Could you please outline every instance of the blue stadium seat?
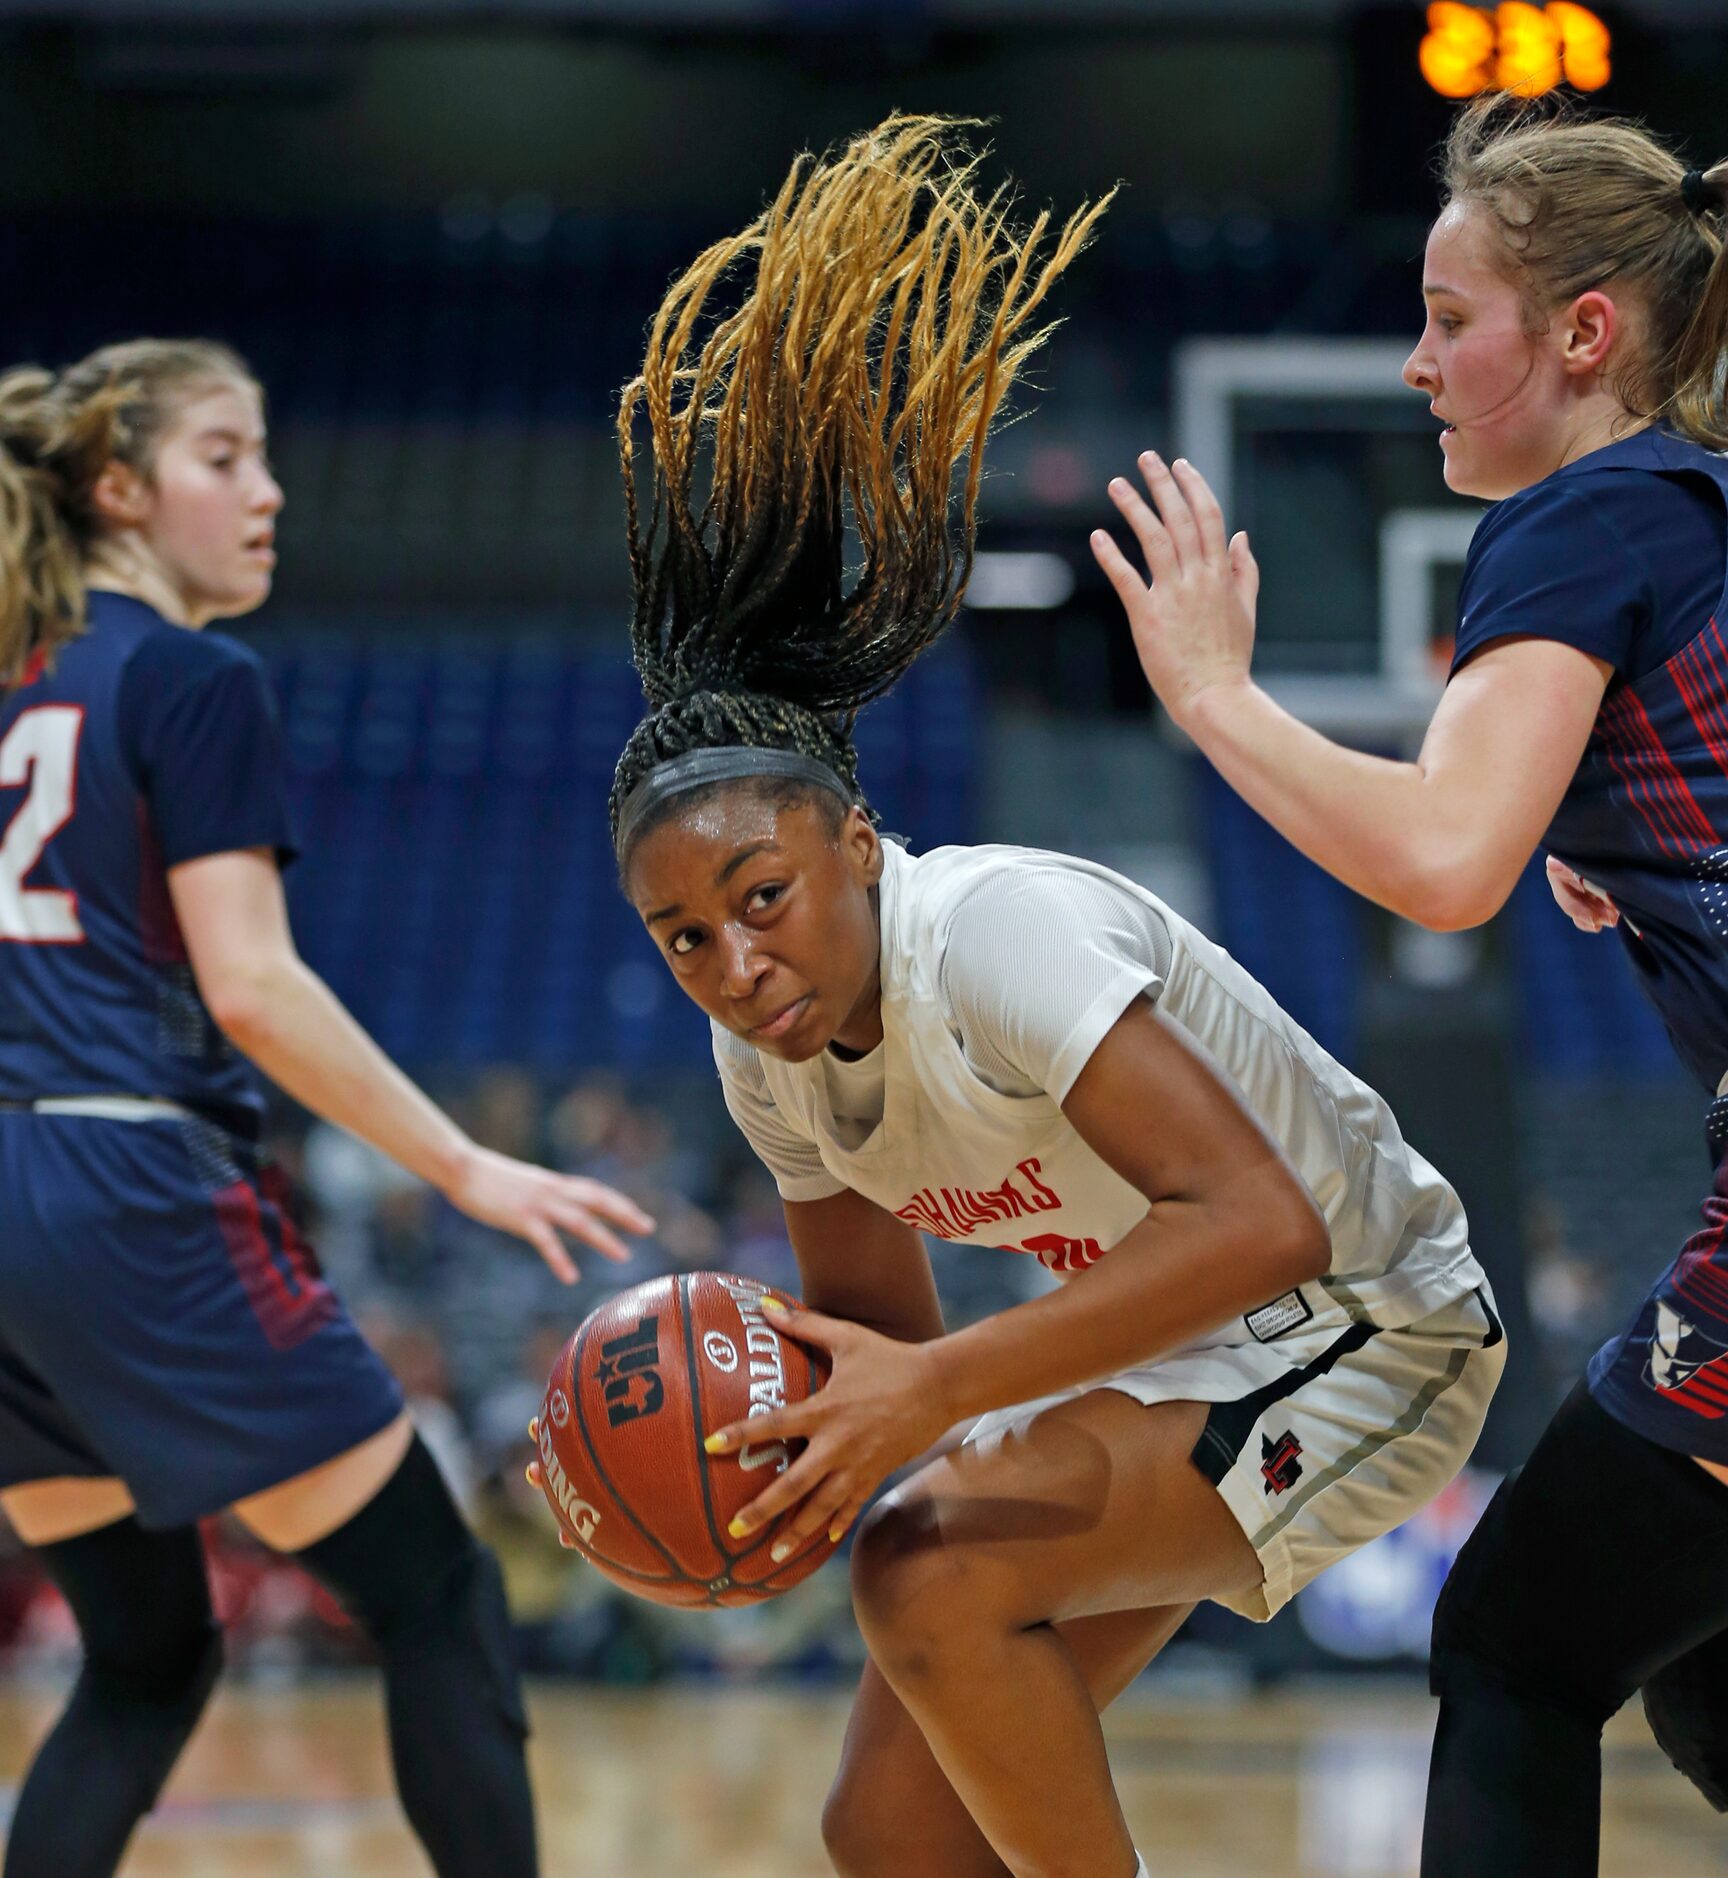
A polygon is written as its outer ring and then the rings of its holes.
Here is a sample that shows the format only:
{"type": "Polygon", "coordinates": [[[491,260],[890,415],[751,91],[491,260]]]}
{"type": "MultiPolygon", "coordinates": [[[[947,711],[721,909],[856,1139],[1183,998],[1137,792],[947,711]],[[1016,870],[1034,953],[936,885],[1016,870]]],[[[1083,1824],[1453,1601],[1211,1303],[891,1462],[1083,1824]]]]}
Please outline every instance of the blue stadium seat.
{"type": "Polygon", "coordinates": [[[1362,904],[1350,891],[1310,862],[1234,794],[1209,765],[1197,759],[1194,766],[1215,910],[1212,934],[1327,1050],[1348,1062],[1354,1047],[1363,956],[1362,904]]]}

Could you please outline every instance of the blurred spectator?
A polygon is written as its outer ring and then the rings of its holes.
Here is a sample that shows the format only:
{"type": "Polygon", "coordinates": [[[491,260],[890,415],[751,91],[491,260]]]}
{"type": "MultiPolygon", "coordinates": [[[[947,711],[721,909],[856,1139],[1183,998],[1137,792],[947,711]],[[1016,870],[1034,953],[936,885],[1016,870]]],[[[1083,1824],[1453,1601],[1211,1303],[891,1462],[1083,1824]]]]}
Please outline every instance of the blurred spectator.
{"type": "Polygon", "coordinates": [[[567,1170],[588,1172],[607,1156],[629,1104],[618,1078],[600,1073],[577,1082],[553,1107],[548,1122],[549,1136],[560,1165],[567,1170]]]}
{"type": "Polygon", "coordinates": [[[800,1288],[797,1266],[786,1229],[784,1211],[775,1183],[766,1170],[753,1160],[737,1169],[729,1189],[725,1211],[726,1268],[776,1286],[796,1296],[800,1288]]]}
{"type": "Polygon", "coordinates": [[[504,1465],[504,1459],[514,1453],[522,1468],[531,1456],[527,1427],[538,1413],[552,1367],[574,1327],[561,1324],[534,1326],[523,1338],[514,1370],[501,1376],[475,1403],[471,1419],[477,1456],[487,1474],[504,1465]]]}
{"type": "Polygon", "coordinates": [[[714,1222],[693,1198],[709,1185],[709,1171],[695,1142],[681,1138],[662,1109],[629,1100],[616,1078],[601,1074],[576,1083],[553,1107],[548,1124],[552,1149],[561,1167],[618,1186],[654,1214],[659,1224],[656,1244],[672,1265],[692,1268],[715,1265],[722,1240],[714,1222]]]}
{"type": "Polygon", "coordinates": [[[357,1310],[398,1281],[412,1286],[422,1274],[419,1250],[426,1244],[425,1217],[431,1195],[421,1182],[357,1138],[320,1120],[311,1122],[296,1152],[292,1136],[280,1128],[273,1137],[271,1150],[308,1214],[305,1224],[325,1271],[352,1308],[357,1310]],[[403,1257],[405,1238],[417,1249],[403,1257]],[[407,1267],[393,1274],[390,1265],[407,1267]]]}
{"type": "Polygon", "coordinates": [[[496,1065],[479,1072],[465,1105],[463,1120],[473,1138],[484,1146],[517,1159],[542,1160],[546,1158],[546,1120],[538,1086],[531,1073],[513,1066],[496,1065]]]}
{"type": "Polygon", "coordinates": [[[292,1180],[303,1186],[324,1225],[368,1222],[383,1197],[390,1193],[418,1189],[421,1182],[378,1151],[347,1132],[319,1119],[307,1129],[298,1155],[298,1171],[283,1155],[292,1153],[290,1138],[279,1133],[275,1139],[277,1157],[292,1180]]]}
{"type": "Polygon", "coordinates": [[[427,1322],[394,1320],[377,1312],[361,1318],[363,1330],[399,1382],[421,1438],[432,1454],[466,1520],[473,1523],[478,1491],[478,1474],[466,1427],[453,1402],[448,1357],[438,1334],[427,1322]]]}
{"type": "Polygon", "coordinates": [[[1552,1371],[1568,1374],[1580,1368],[1614,1329],[1614,1301],[1606,1271],[1568,1238],[1566,1215],[1550,1194],[1539,1190],[1531,1197],[1525,1213],[1526,1281],[1532,1317],[1543,1338],[1543,1352],[1552,1371]]]}

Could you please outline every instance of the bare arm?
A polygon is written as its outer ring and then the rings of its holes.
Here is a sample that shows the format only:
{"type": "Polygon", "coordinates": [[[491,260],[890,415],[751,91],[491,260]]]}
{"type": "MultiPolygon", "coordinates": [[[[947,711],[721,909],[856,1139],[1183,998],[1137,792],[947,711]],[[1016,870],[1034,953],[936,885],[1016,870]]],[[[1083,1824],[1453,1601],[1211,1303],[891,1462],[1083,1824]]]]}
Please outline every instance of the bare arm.
{"type": "Polygon", "coordinates": [[[1137,1001],[1106,1036],[1072,1087],[1063,1112],[1098,1156],[1149,1198],[1149,1212],[1105,1257],[1058,1289],[959,1331],[935,1348],[941,1393],[953,1420],[1081,1383],[1161,1354],[1328,1270],[1331,1244],[1324,1221],[1302,1181],[1198,1043],[1144,1001],[1137,1001]]]}
{"type": "Polygon", "coordinates": [[[819,1201],[784,1203],[788,1230],[799,1265],[803,1300],[811,1310],[865,1327],[902,1342],[923,1342],[943,1335],[943,1319],[927,1251],[917,1231],[860,1194],[849,1190],[819,1201]]]}
{"type": "Polygon", "coordinates": [[[1482,924],[1504,905],[1557,809],[1586,746],[1611,670],[1605,662],[1556,641],[1532,638],[1496,642],[1464,666],[1444,692],[1416,761],[1399,762],[1348,750],[1293,719],[1251,681],[1208,689],[1197,698],[1183,726],[1232,788],[1305,854],[1356,891],[1420,925],[1449,931],[1482,924]]]}
{"type": "Polygon", "coordinates": [[[714,1433],[710,1451],[723,1452],[744,1439],[802,1438],[807,1450],[739,1516],[744,1531],[805,1500],[781,1546],[788,1551],[821,1529],[836,1533],[850,1524],[882,1481],[959,1421],[1101,1377],[1172,1349],[1328,1269],[1330,1235],[1306,1188],[1201,1048],[1149,1005],[1138,1001],[1113,1027],[1082,1071],[1063,1107],[1078,1133],[1151,1203],[1146,1217],[1098,1262],[1053,1293],[1022,1303],[960,1331],[910,1348],[809,1309],[783,1319],[790,1332],[832,1352],[835,1368],[830,1384],[808,1400],[714,1433]]]}
{"type": "Polygon", "coordinates": [[[1145,552],[1151,584],[1102,530],[1093,537],[1094,552],[1123,603],[1144,669],[1165,706],[1237,793],[1310,858],[1361,894],[1424,926],[1451,930],[1481,924],[1503,905],[1541,839],[1583,754],[1613,667],[1575,648],[1537,637],[1496,641],[1468,663],[1449,684],[1415,762],[1391,761],[1345,749],[1287,715],[1249,676],[1258,577],[1244,535],[1227,544],[1221,513],[1202,477],[1184,465],[1175,476],[1154,457],[1141,462],[1163,519],[1123,480],[1110,491],[1145,552]]]}
{"type": "Polygon", "coordinates": [[[169,888],[200,992],[221,1031],[269,1077],[308,1109],[357,1135],[440,1190],[470,1215],[529,1240],[555,1272],[569,1282],[576,1273],[557,1235],[562,1232],[584,1240],[611,1259],[629,1254],[605,1222],[637,1233],[653,1224],[628,1200],[597,1182],[530,1167],[478,1146],[388,1059],[296,952],[274,855],[263,848],[202,857],[169,869],[169,888]]]}

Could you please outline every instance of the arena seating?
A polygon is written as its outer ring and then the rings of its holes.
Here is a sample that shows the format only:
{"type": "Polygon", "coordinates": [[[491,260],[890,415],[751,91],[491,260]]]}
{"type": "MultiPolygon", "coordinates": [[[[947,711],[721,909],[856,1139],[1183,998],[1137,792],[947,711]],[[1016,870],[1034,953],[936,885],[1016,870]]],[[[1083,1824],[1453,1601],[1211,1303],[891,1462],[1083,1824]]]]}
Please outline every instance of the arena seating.
{"type": "MultiPolygon", "coordinates": [[[[0,359],[62,362],[120,334],[178,326],[188,277],[200,283],[207,329],[242,348],[268,387],[277,461],[287,488],[281,596],[261,633],[283,687],[295,790],[308,850],[292,889],[305,947],[391,1050],[414,1062],[654,1065],[689,1060],[703,1048],[700,1025],[673,994],[614,888],[604,836],[604,790],[637,706],[615,606],[622,582],[611,414],[669,272],[719,229],[563,212],[534,194],[496,202],[473,193],[431,212],[274,222],[18,217],[0,223],[0,272],[33,288],[0,304],[0,359]]],[[[1394,221],[1322,227],[1239,210],[1123,205],[1073,281],[1042,434],[1062,435],[1063,412],[1095,425],[1133,409],[1154,429],[1167,402],[1172,347],[1190,333],[1407,333],[1412,232],[1394,221]]],[[[1201,782],[1199,824],[1213,873],[1218,935],[1331,1049],[1350,1055],[1367,957],[1362,909],[1207,776],[1201,782]]],[[[1663,1072],[1669,1050],[1610,940],[1585,940],[1552,910],[1538,874],[1515,894],[1506,922],[1532,1066],[1561,1075],[1663,1072]]],[[[966,838],[974,829],[981,730],[977,672],[957,648],[863,720],[865,774],[889,821],[922,840],[966,838]]],[[[1030,428],[1005,435],[987,500],[1002,512],[1057,520],[1095,493],[1089,472],[1042,478],[1020,463],[1030,428]]],[[[1326,553],[1332,530],[1298,516],[1310,557],[1326,553]]],[[[1095,699],[1063,698],[1066,709],[1107,708],[1102,664],[1095,699]]]]}

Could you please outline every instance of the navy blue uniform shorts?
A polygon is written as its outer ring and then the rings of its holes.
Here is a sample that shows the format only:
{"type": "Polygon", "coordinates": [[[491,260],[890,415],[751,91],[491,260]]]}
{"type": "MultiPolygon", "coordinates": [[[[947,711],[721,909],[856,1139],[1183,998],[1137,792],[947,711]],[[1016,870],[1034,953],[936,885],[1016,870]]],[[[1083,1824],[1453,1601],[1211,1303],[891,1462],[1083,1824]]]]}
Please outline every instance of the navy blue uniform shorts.
{"type": "Polygon", "coordinates": [[[117,1476],[129,1487],[144,1526],[163,1527],[191,1522],[333,1458],[385,1427],[403,1408],[399,1386],[354,1326],[288,1215],[281,1178],[249,1143],[200,1118],[131,1121],[0,1111],[0,1488],[57,1476],[117,1476]]]}

